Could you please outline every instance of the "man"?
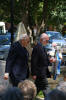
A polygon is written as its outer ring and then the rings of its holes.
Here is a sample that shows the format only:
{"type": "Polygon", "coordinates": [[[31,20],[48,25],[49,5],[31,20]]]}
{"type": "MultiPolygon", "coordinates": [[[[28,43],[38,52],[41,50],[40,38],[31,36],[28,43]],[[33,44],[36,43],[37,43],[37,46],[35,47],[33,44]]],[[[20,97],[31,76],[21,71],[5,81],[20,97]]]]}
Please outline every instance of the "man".
{"type": "Polygon", "coordinates": [[[61,80],[59,81],[57,87],[55,88],[64,92],[66,92],[66,67],[63,71],[62,69],[62,72],[61,72],[63,76],[63,80],[61,80]]]}
{"type": "Polygon", "coordinates": [[[35,85],[32,81],[28,80],[24,80],[24,81],[19,83],[18,86],[18,88],[20,88],[24,97],[24,100],[34,100],[36,96],[37,90],[35,85]]]}
{"type": "MultiPolygon", "coordinates": [[[[48,44],[49,38],[47,34],[43,33],[42,35],[41,33],[40,39],[40,43],[37,43],[37,44],[33,49],[31,60],[31,69],[32,77],[35,81],[35,83],[37,87],[37,92],[38,94],[40,90],[42,90],[45,97],[46,93],[46,88],[48,85],[47,78],[46,80],[47,76],[47,71],[49,75],[48,76],[50,75],[48,69],[49,61],[47,53],[45,49],[45,46],[48,44]]],[[[50,61],[52,62],[55,60],[51,58],[50,61]]]]}
{"type": "Polygon", "coordinates": [[[8,79],[10,76],[10,80],[13,86],[17,86],[19,82],[25,80],[27,78],[28,78],[29,71],[28,64],[28,52],[26,48],[26,46],[27,46],[29,42],[29,38],[27,34],[22,34],[21,36],[20,34],[20,37],[19,41],[18,41],[14,43],[13,44],[10,49],[9,52],[6,62],[6,66],[5,71],[4,79],[8,79]]]}
{"type": "Polygon", "coordinates": [[[49,92],[44,100],[66,100],[66,92],[64,92],[61,90],[55,89],[49,92]]]}
{"type": "Polygon", "coordinates": [[[18,87],[10,87],[12,88],[7,88],[2,96],[2,99],[1,97],[0,95],[0,100],[24,100],[24,97],[21,91],[18,87]]]}

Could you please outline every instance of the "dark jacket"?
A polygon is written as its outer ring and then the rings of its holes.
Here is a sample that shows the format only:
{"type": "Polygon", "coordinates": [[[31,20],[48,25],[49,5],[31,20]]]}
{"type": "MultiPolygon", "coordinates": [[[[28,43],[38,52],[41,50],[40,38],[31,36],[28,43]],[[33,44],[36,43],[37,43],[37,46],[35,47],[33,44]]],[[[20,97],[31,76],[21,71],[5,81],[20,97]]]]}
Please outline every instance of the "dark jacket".
{"type": "Polygon", "coordinates": [[[31,71],[32,75],[41,76],[45,76],[43,77],[47,76],[47,74],[49,74],[48,77],[50,74],[48,70],[49,61],[48,56],[44,47],[39,43],[33,48],[31,60],[31,71]],[[48,72],[48,73],[47,73],[47,72],[48,72]]]}
{"type": "Polygon", "coordinates": [[[25,47],[22,47],[19,42],[15,42],[15,44],[14,42],[9,51],[9,53],[6,61],[6,65],[5,72],[9,73],[10,77],[11,76],[13,75],[15,79],[16,79],[20,81],[21,80],[25,80],[23,79],[27,78],[28,72],[28,52],[25,47]]]}

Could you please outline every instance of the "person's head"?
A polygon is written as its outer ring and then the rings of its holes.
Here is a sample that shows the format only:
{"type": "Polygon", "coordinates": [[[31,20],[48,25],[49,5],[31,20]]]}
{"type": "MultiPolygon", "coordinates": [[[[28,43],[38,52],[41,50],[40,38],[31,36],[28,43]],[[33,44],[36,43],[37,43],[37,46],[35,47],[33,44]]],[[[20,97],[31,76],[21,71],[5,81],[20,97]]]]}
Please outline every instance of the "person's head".
{"type": "Polygon", "coordinates": [[[21,34],[20,37],[20,39],[19,39],[22,45],[22,46],[26,47],[29,43],[29,36],[26,34],[21,34]]]}
{"type": "Polygon", "coordinates": [[[66,68],[63,68],[65,69],[61,70],[61,72],[63,76],[63,79],[66,83],[66,68]]]}
{"type": "Polygon", "coordinates": [[[47,94],[47,95],[44,100],[66,100],[66,93],[65,93],[62,91],[55,89],[53,90],[47,94]]]}
{"type": "Polygon", "coordinates": [[[35,98],[37,91],[35,84],[31,81],[30,80],[26,80],[24,81],[19,83],[18,86],[21,90],[23,94],[24,98],[24,100],[33,100],[35,98]]]}
{"type": "Polygon", "coordinates": [[[7,88],[3,85],[0,85],[0,92],[4,92],[6,89],[7,88]]]}
{"type": "Polygon", "coordinates": [[[52,43],[52,47],[56,49],[57,49],[57,44],[56,43],[52,43]]]}
{"type": "Polygon", "coordinates": [[[12,88],[8,88],[5,92],[2,98],[2,100],[24,100],[22,93],[20,89],[16,87],[10,87],[12,88]]]}
{"type": "Polygon", "coordinates": [[[48,44],[49,40],[49,38],[47,34],[46,33],[42,33],[40,36],[40,44],[41,42],[43,46],[44,44],[44,46],[48,44]]]}
{"type": "Polygon", "coordinates": [[[6,90],[5,86],[1,85],[0,86],[0,100],[2,100],[5,90],[6,90]]]}
{"type": "Polygon", "coordinates": [[[66,81],[66,73],[64,73],[64,81],[66,81]]]}
{"type": "Polygon", "coordinates": [[[56,88],[61,91],[66,92],[66,82],[63,82],[56,87],[56,88]]]}
{"type": "Polygon", "coordinates": [[[63,76],[63,81],[59,82],[59,83],[56,87],[57,89],[62,91],[65,92],[66,92],[66,70],[65,69],[61,72],[63,76]]]}

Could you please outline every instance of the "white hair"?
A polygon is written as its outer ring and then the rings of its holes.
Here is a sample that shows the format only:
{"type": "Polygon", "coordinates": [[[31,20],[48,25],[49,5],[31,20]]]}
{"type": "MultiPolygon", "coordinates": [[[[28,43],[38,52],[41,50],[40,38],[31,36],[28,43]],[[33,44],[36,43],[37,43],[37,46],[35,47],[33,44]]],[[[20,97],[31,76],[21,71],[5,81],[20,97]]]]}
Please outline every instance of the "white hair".
{"type": "Polygon", "coordinates": [[[63,82],[60,82],[56,88],[59,90],[64,91],[62,92],[66,92],[66,80],[65,82],[61,81],[63,82]]]}
{"type": "Polygon", "coordinates": [[[27,39],[28,35],[25,33],[26,34],[22,34],[19,36],[19,40],[23,39],[27,39]]]}
{"type": "Polygon", "coordinates": [[[42,33],[40,36],[40,39],[44,39],[49,38],[47,34],[46,33],[42,33]]]}

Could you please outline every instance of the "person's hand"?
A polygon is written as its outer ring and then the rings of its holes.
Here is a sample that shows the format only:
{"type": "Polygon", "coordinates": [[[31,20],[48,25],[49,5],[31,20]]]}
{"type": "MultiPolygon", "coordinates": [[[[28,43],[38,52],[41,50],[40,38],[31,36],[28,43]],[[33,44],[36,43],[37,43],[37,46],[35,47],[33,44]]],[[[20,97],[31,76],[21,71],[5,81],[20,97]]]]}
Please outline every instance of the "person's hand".
{"type": "Polygon", "coordinates": [[[36,80],[37,76],[35,75],[31,77],[34,79],[32,80],[36,80]]]}
{"type": "Polygon", "coordinates": [[[51,63],[56,62],[56,58],[52,58],[54,57],[50,58],[50,61],[51,63]]]}
{"type": "Polygon", "coordinates": [[[7,80],[9,77],[9,73],[5,73],[4,75],[4,79],[7,80]]]}

